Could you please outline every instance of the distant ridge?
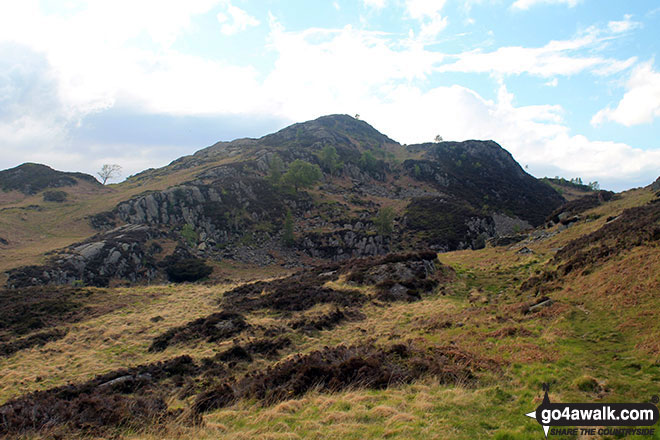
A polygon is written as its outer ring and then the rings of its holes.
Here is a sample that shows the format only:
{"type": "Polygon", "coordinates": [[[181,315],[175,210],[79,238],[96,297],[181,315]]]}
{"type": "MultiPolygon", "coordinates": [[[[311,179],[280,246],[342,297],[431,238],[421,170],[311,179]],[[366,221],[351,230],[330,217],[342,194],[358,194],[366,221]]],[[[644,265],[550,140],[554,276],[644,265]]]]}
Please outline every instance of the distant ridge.
{"type": "Polygon", "coordinates": [[[7,170],[0,171],[0,188],[4,191],[9,191],[16,190],[28,195],[33,194],[48,188],[56,188],[77,185],[79,180],[81,180],[98,185],[102,185],[92,176],[84,173],[74,172],[64,172],[55,170],[43,164],[31,163],[25,163],[7,170]]]}

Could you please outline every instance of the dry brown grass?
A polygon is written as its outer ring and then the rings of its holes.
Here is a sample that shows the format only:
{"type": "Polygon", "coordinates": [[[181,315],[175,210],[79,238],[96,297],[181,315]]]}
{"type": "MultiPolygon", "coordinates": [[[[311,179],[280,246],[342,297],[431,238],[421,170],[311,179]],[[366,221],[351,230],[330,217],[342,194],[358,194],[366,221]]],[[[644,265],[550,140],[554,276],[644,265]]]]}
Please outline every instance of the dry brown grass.
{"type": "Polygon", "coordinates": [[[174,346],[161,353],[151,353],[147,350],[153,338],[168,328],[184,324],[192,320],[217,311],[217,298],[231,286],[171,285],[110,289],[108,294],[113,295],[113,301],[125,305],[112,313],[71,325],[66,337],[39,347],[20,351],[8,357],[0,358],[0,375],[3,379],[0,385],[0,403],[25,392],[45,389],[71,382],[82,382],[100,374],[120,368],[158,361],[184,354],[188,354],[197,359],[213,355],[217,346],[201,343],[195,346],[174,346]],[[149,319],[158,316],[163,317],[161,321],[154,323],[149,319]]]}

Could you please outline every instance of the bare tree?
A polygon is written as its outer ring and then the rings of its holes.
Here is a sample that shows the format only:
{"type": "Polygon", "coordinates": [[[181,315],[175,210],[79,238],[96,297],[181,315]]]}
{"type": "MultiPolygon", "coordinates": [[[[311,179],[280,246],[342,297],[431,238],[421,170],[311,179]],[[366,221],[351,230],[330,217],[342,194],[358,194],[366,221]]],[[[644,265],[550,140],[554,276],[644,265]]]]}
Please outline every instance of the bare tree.
{"type": "Polygon", "coordinates": [[[97,173],[102,180],[102,184],[105,185],[108,180],[112,178],[117,177],[121,174],[122,167],[117,164],[104,164],[101,170],[97,173]]]}

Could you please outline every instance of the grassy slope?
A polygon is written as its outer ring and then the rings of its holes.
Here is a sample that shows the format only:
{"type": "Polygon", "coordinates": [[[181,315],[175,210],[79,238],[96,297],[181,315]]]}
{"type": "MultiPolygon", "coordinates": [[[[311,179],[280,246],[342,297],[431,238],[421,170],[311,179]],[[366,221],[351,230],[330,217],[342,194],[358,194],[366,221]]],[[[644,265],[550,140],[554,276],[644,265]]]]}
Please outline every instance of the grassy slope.
{"type": "MultiPolygon", "coordinates": [[[[643,401],[660,392],[660,324],[655,316],[660,304],[660,253],[657,246],[640,246],[585,272],[570,274],[560,288],[550,294],[556,304],[535,314],[523,315],[519,309],[531,299],[518,289],[519,283],[545,266],[557,249],[571,239],[599,228],[607,216],[651,200],[652,194],[642,189],[624,193],[622,198],[590,211],[603,216],[591,222],[582,222],[550,238],[526,245],[536,253],[522,254],[502,248],[441,254],[440,260],[456,269],[456,280],[442,288],[442,292],[415,303],[395,303],[385,307],[372,304],[363,309],[367,319],[310,335],[290,334],[295,346],[285,349],[284,355],[368,339],[388,343],[413,339],[430,343],[449,344],[499,361],[503,370],[483,374],[477,387],[446,386],[427,379],[411,385],[379,391],[353,390],[330,395],[314,393],[267,408],[255,402],[245,402],[205,415],[205,427],[187,427],[174,424],[165,428],[167,437],[194,438],[462,438],[541,438],[540,426],[523,415],[541,403],[541,383],[550,382],[552,401],[643,401]]],[[[72,325],[66,338],[0,359],[0,403],[25,392],[83,380],[105,371],[189,354],[196,359],[209,356],[227,346],[201,342],[190,345],[175,345],[160,353],[146,352],[152,338],[164,330],[217,310],[217,300],[230,286],[180,285],[108,290],[109,300],[120,308],[104,315],[72,325]],[[165,318],[157,324],[148,319],[157,316],[165,318]]],[[[276,323],[277,316],[261,312],[247,316],[251,323],[276,323]]],[[[122,432],[128,438],[162,438],[164,432],[122,432]]],[[[259,357],[250,368],[257,368],[271,362],[259,357]]],[[[169,403],[172,408],[188,404],[174,398],[169,403]]],[[[310,312],[322,312],[322,306],[310,312]]]]}
{"type": "Polygon", "coordinates": [[[580,186],[581,185],[572,184],[569,182],[563,182],[558,180],[546,178],[541,178],[540,180],[552,187],[554,189],[563,196],[566,200],[570,201],[584,196],[588,194],[592,191],[588,186],[584,185],[580,186]]]}

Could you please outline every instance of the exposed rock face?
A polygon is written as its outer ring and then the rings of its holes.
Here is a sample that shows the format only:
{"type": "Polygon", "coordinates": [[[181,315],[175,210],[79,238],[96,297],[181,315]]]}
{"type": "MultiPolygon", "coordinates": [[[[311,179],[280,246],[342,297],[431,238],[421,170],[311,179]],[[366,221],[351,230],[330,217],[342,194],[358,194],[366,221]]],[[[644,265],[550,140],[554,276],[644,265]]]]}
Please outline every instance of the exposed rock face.
{"type": "Polygon", "coordinates": [[[78,283],[102,287],[107,286],[111,278],[122,278],[133,282],[154,279],[158,273],[153,256],[161,250],[158,246],[146,248],[146,242],[162,235],[157,231],[146,225],[126,225],[95,236],[88,241],[71,246],[52,258],[48,264],[41,266],[27,266],[9,271],[8,287],[13,288],[50,284],[73,284],[78,283]]]}
{"type": "Polygon", "coordinates": [[[532,225],[528,222],[524,220],[517,218],[513,218],[501,213],[493,213],[491,216],[494,222],[495,230],[497,236],[505,236],[517,233],[521,231],[531,229],[532,225]]]}
{"type": "Polygon", "coordinates": [[[423,160],[406,160],[403,165],[407,174],[416,180],[432,185],[440,195],[414,198],[406,209],[405,222],[411,240],[440,251],[470,248],[475,249],[483,247],[487,239],[503,235],[509,235],[542,223],[546,212],[559,206],[563,201],[562,197],[548,186],[539,182],[523,170],[508,152],[492,141],[471,141],[461,142],[446,142],[408,146],[412,150],[423,153],[423,160]]]}
{"type": "Polygon", "coordinates": [[[263,179],[249,176],[239,176],[237,171],[231,167],[219,167],[206,172],[203,178],[220,177],[211,183],[192,183],[141,196],[119,204],[116,209],[117,215],[124,221],[134,224],[164,225],[177,228],[187,224],[192,226],[202,241],[209,247],[230,242],[234,239],[239,238],[254,225],[265,222],[278,228],[289,205],[296,205],[295,200],[285,197],[263,179]]]}

